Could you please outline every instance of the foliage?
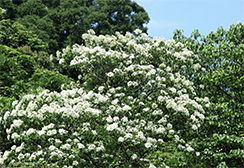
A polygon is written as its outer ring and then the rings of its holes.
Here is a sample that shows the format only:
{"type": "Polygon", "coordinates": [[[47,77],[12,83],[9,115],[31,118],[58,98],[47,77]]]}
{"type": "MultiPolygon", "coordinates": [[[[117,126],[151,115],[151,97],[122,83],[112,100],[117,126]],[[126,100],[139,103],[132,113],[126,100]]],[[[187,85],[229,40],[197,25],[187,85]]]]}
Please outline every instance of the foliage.
{"type": "Polygon", "coordinates": [[[25,90],[30,87],[27,82],[29,77],[33,74],[34,70],[35,62],[34,58],[29,55],[26,55],[19,52],[17,50],[7,46],[1,45],[0,44],[1,56],[0,54],[1,59],[0,66],[0,70],[1,74],[0,79],[1,83],[0,84],[0,92],[2,96],[11,97],[13,96],[18,98],[21,94],[23,90],[25,90]]]}
{"type": "Polygon", "coordinates": [[[5,13],[6,11],[0,7],[0,20],[3,20],[5,17],[5,13]]]}
{"type": "Polygon", "coordinates": [[[112,34],[116,31],[122,32],[124,35],[127,31],[131,32],[137,28],[141,28],[145,33],[148,29],[143,24],[148,23],[149,19],[148,15],[143,8],[130,0],[122,0],[118,1],[112,0],[70,0],[56,0],[52,1],[42,0],[0,0],[0,6],[4,9],[6,9],[6,13],[5,17],[19,22],[24,25],[30,30],[34,31],[42,40],[48,43],[48,51],[53,53],[57,50],[69,45],[76,43],[80,44],[84,41],[79,36],[92,28],[99,34],[112,34]]]}
{"type": "Polygon", "coordinates": [[[41,87],[52,90],[60,91],[63,83],[71,82],[71,80],[57,72],[46,69],[53,67],[53,66],[49,59],[49,54],[41,52],[39,53],[34,53],[27,47],[23,47],[16,49],[6,46],[0,45],[1,54],[0,55],[0,70],[1,74],[0,79],[0,95],[7,97],[14,97],[18,99],[24,93],[36,88],[41,87]]]}
{"type": "Polygon", "coordinates": [[[26,30],[25,27],[16,22],[14,22],[7,20],[0,20],[0,30],[1,28],[0,37],[1,42],[0,49],[0,89],[1,101],[0,105],[1,109],[1,113],[7,109],[10,108],[9,103],[15,99],[19,99],[21,95],[34,90],[38,87],[48,88],[46,89],[61,91],[60,85],[64,83],[70,82],[71,80],[57,72],[53,71],[52,73],[50,70],[55,70],[54,63],[50,61],[50,56],[46,51],[46,44],[40,39],[38,39],[36,35],[31,32],[26,30]],[[37,77],[43,80],[37,80],[37,77]],[[50,79],[44,78],[46,77],[50,79]]]}
{"type": "Polygon", "coordinates": [[[206,37],[201,35],[196,29],[193,33],[190,38],[186,38],[182,33],[182,31],[177,30],[173,38],[186,45],[188,49],[192,51],[199,56],[200,59],[199,64],[204,68],[202,72],[192,75],[188,75],[194,83],[202,82],[203,86],[196,93],[200,96],[208,96],[212,104],[206,116],[206,121],[201,130],[201,134],[199,134],[199,138],[195,141],[197,147],[201,153],[201,161],[210,166],[215,167],[219,165],[225,165],[229,167],[239,167],[240,165],[244,165],[243,149],[244,145],[243,133],[244,127],[243,122],[244,124],[244,92],[243,88],[244,78],[243,64],[244,44],[244,26],[241,22],[230,26],[229,30],[225,30],[221,27],[215,32],[211,32],[206,37]]]}
{"type": "Polygon", "coordinates": [[[46,17],[40,18],[39,16],[35,15],[26,15],[28,16],[23,16],[25,17],[18,18],[17,22],[21,23],[22,24],[26,27],[33,32],[38,35],[38,37],[48,44],[48,50],[46,50],[50,53],[54,52],[55,49],[55,52],[58,48],[58,44],[57,40],[58,36],[53,22],[50,18],[46,17]]]}
{"type": "Polygon", "coordinates": [[[32,76],[29,80],[30,80],[30,84],[36,88],[41,87],[47,89],[51,91],[55,91],[60,92],[61,90],[61,85],[66,83],[67,84],[68,84],[73,81],[67,77],[61,74],[57,71],[51,71],[47,69],[36,69],[32,76]]]}
{"type": "Polygon", "coordinates": [[[174,159],[178,162],[177,158],[173,158],[169,154],[173,148],[166,149],[167,143],[175,147],[175,153],[183,152],[194,156],[196,151],[191,147],[195,144],[188,143],[194,138],[193,134],[199,129],[204,118],[205,106],[209,103],[208,98],[197,98],[193,84],[184,75],[186,66],[193,66],[197,58],[180,43],[176,43],[172,40],[156,39],[149,38],[146,34],[137,29],[133,34],[127,32],[124,36],[118,32],[112,36],[94,35],[93,29],[82,36],[85,41],[85,45],[74,45],[72,48],[68,47],[57,55],[60,65],[74,67],[80,74],[79,78],[85,82],[80,85],[75,84],[70,88],[64,88],[60,93],[45,90],[35,94],[28,94],[18,101],[14,101],[12,105],[13,109],[5,112],[1,120],[1,124],[7,134],[7,140],[12,144],[4,149],[0,159],[0,163],[7,165],[12,165],[16,162],[33,162],[45,160],[49,164],[55,164],[61,167],[71,166],[76,167],[166,167],[165,162],[173,165],[174,159]]]}
{"type": "Polygon", "coordinates": [[[22,46],[30,46],[32,51],[45,51],[47,46],[46,45],[41,39],[37,38],[37,35],[32,32],[26,30],[26,28],[22,25],[17,22],[14,22],[10,20],[1,20],[0,23],[0,41],[1,45],[4,45],[15,48],[22,46]]]}
{"type": "MultiPolygon", "coordinates": [[[[47,168],[45,167],[52,168],[59,168],[57,165],[53,164],[49,164],[45,161],[41,161],[37,162],[17,162],[13,163],[11,168],[14,167],[29,168],[47,168]]],[[[9,168],[11,167],[2,167],[5,168],[9,168]]]]}

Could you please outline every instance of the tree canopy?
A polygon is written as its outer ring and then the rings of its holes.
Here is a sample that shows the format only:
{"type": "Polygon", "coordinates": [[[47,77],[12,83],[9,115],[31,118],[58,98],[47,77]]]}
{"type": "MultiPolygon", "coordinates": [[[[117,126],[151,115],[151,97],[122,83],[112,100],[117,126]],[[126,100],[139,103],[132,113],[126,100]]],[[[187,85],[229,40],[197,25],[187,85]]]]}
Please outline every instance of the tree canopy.
{"type": "Polygon", "coordinates": [[[144,24],[148,23],[149,19],[148,15],[143,8],[130,0],[88,0],[56,0],[52,1],[42,0],[19,0],[15,1],[5,0],[0,0],[0,6],[4,9],[6,9],[6,18],[17,21],[36,33],[42,40],[48,43],[49,51],[54,52],[68,45],[71,45],[76,43],[80,44],[84,41],[79,37],[88,30],[92,28],[98,34],[114,34],[115,30],[124,34],[128,31],[131,32],[137,28],[138,28],[146,32],[147,30],[144,24]]]}
{"type": "Polygon", "coordinates": [[[244,165],[243,151],[244,145],[243,133],[244,127],[243,122],[244,124],[244,86],[243,88],[244,78],[244,24],[238,23],[230,26],[229,30],[224,30],[222,27],[218,28],[217,32],[211,32],[206,36],[202,36],[197,29],[192,33],[191,37],[185,37],[181,30],[175,30],[174,39],[185,44],[187,48],[199,56],[200,60],[199,64],[203,68],[201,72],[191,74],[190,72],[188,76],[193,83],[203,83],[202,87],[198,89],[197,94],[200,96],[208,96],[212,105],[206,115],[206,121],[197,140],[195,142],[202,154],[201,162],[212,167],[219,166],[239,167],[239,165],[244,165]]]}

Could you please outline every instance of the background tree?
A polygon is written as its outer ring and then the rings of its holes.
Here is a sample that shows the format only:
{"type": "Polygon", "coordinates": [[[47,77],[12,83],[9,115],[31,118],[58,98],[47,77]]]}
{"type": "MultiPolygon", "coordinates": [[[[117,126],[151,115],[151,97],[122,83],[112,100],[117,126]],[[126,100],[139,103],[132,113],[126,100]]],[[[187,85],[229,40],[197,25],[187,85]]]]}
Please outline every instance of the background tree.
{"type": "Polygon", "coordinates": [[[55,67],[53,62],[50,61],[50,55],[46,52],[47,44],[37,37],[37,35],[30,31],[26,30],[26,28],[22,25],[17,22],[12,21],[4,19],[0,21],[0,83],[0,89],[1,101],[0,106],[3,108],[0,110],[7,108],[3,102],[5,102],[1,99],[7,98],[11,98],[18,99],[22,94],[35,89],[38,87],[42,87],[47,89],[59,91],[61,90],[61,84],[68,82],[67,77],[60,74],[55,67]]]}
{"type": "Polygon", "coordinates": [[[195,83],[202,83],[205,87],[198,87],[197,95],[208,96],[212,104],[210,109],[207,113],[206,122],[199,133],[199,138],[195,139],[196,147],[201,151],[200,162],[212,167],[219,165],[233,167],[243,167],[240,165],[244,165],[244,141],[243,136],[244,124],[244,89],[243,91],[244,76],[244,26],[241,22],[230,26],[229,30],[225,30],[221,27],[215,32],[211,32],[206,37],[201,35],[198,30],[195,30],[189,38],[185,37],[180,30],[175,31],[174,35],[174,39],[181,42],[186,45],[188,49],[189,49],[199,56],[200,60],[199,64],[203,67],[202,71],[193,74],[189,73],[188,77],[195,83]]]}
{"type": "Polygon", "coordinates": [[[30,31],[29,31],[22,25],[17,22],[16,22],[9,20],[4,19],[0,21],[0,41],[1,45],[4,45],[15,48],[21,47],[26,45],[31,47],[31,50],[34,51],[46,51],[47,47],[47,44],[45,43],[40,39],[39,39],[37,35],[30,31]]]}
{"type": "Polygon", "coordinates": [[[76,43],[80,44],[84,41],[80,38],[83,33],[92,28],[96,31],[97,34],[114,34],[115,30],[124,34],[128,31],[131,32],[137,28],[141,28],[146,33],[147,29],[144,24],[148,23],[149,19],[148,15],[143,8],[130,0],[95,0],[57,0],[53,1],[41,0],[20,0],[16,1],[4,0],[0,0],[0,6],[4,9],[6,9],[6,18],[17,21],[26,26],[30,30],[34,31],[42,40],[48,43],[49,51],[53,53],[67,45],[76,43]]]}

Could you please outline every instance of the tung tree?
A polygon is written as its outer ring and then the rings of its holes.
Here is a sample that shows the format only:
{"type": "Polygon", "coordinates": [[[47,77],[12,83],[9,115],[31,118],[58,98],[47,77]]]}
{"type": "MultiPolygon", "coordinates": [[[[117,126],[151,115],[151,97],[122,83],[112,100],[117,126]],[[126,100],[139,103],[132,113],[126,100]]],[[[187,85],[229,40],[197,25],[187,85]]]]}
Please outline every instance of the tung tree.
{"type": "Polygon", "coordinates": [[[0,159],[0,164],[11,165],[20,162],[40,162],[44,161],[49,165],[54,164],[64,167],[70,166],[77,167],[132,167],[159,166],[164,167],[165,158],[156,156],[159,152],[163,153],[165,149],[165,144],[174,143],[178,146],[178,149],[190,154],[197,154],[190,141],[201,125],[204,119],[205,109],[209,102],[207,97],[201,98],[196,96],[193,83],[187,79],[185,75],[188,67],[194,67],[196,72],[200,69],[199,64],[195,64],[198,58],[181,44],[171,40],[166,41],[162,38],[157,39],[151,38],[137,28],[133,34],[127,32],[124,36],[118,32],[114,35],[102,35],[96,36],[92,29],[81,36],[85,41],[85,45],[76,45],[68,47],[61,52],[57,52],[57,60],[67,71],[74,70],[79,74],[80,84],[76,84],[68,89],[64,89],[59,93],[45,90],[36,95],[26,95],[19,101],[13,102],[13,110],[5,112],[4,116],[0,120],[8,136],[8,140],[12,142],[12,146],[4,149],[0,159]]]}

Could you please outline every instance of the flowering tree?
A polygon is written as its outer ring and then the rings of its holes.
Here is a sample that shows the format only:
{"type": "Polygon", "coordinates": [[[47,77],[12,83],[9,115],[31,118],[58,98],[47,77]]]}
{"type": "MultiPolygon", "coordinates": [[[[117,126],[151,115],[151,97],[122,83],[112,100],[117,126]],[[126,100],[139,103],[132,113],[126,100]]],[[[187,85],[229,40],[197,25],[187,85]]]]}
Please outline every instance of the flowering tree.
{"type": "Polygon", "coordinates": [[[177,144],[179,150],[198,155],[198,151],[194,151],[190,142],[192,133],[196,132],[204,119],[205,108],[209,102],[207,97],[203,98],[196,97],[193,83],[186,79],[185,75],[188,67],[193,67],[196,72],[201,68],[199,64],[195,64],[198,58],[190,51],[185,49],[183,45],[172,40],[166,41],[162,38],[156,39],[150,38],[138,29],[133,34],[127,33],[123,35],[117,32],[114,36],[95,35],[93,29],[82,35],[86,45],[76,45],[68,47],[61,52],[57,52],[57,58],[60,64],[67,69],[74,68],[80,73],[79,78],[82,83],[65,88],[59,93],[45,90],[36,95],[26,95],[19,101],[13,101],[13,110],[5,112],[4,116],[0,118],[11,144],[9,148],[4,149],[0,159],[0,164],[11,165],[20,162],[40,162],[44,161],[49,165],[54,164],[64,167],[146,167],[165,166],[163,157],[154,157],[159,152],[163,152],[166,143],[173,142],[177,144]]]}

